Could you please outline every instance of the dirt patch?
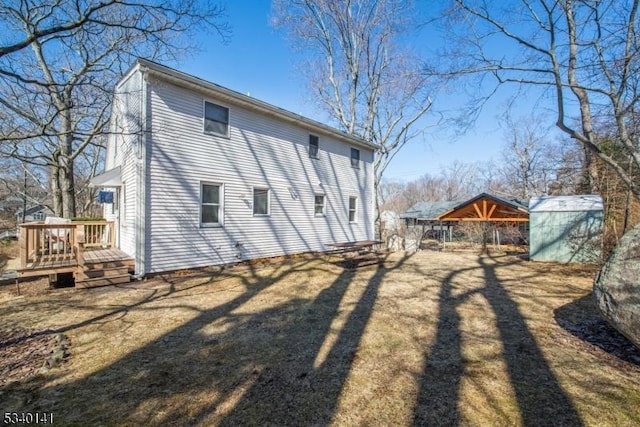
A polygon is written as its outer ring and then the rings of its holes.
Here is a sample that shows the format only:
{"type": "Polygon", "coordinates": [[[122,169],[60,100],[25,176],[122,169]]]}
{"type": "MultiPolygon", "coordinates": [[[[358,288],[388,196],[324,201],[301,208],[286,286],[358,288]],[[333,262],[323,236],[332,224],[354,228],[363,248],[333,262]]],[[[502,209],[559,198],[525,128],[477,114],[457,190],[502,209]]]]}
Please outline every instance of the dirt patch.
{"type": "Polygon", "coordinates": [[[425,251],[414,254],[387,254],[377,263],[354,267],[337,263],[335,258],[310,257],[271,263],[254,263],[212,271],[182,272],[124,285],[91,289],[41,290],[36,283],[25,284],[25,293],[18,297],[13,286],[0,288],[0,316],[6,331],[47,331],[47,336],[64,333],[72,344],[64,363],[30,380],[0,387],[0,408],[11,411],[52,412],[60,425],[569,425],[640,425],[640,370],[633,352],[599,322],[597,312],[589,301],[594,269],[590,267],[528,262],[514,256],[425,251]]]}
{"type": "Polygon", "coordinates": [[[48,373],[50,369],[58,366],[64,362],[68,355],[69,341],[65,335],[60,333],[54,334],[49,331],[32,331],[24,329],[0,330],[0,387],[15,382],[26,381],[38,374],[42,375],[48,373]]]}

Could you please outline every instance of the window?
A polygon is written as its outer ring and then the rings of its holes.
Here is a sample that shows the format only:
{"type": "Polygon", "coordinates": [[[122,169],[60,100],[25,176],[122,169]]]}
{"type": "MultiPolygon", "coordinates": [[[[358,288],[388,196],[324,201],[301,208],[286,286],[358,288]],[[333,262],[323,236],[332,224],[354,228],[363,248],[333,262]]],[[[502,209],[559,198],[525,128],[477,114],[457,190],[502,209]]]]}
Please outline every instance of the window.
{"type": "Polygon", "coordinates": [[[318,136],[313,135],[309,135],[309,157],[312,158],[318,159],[319,144],[319,140],[318,136]]]}
{"type": "Polygon", "coordinates": [[[349,222],[356,222],[357,206],[357,197],[349,197],[349,211],[348,209],[349,222]]]}
{"type": "Polygon", "coordinates": [[[32,216],[34,221],[41,221],[45,219],[45,214],[42,212],[34,212],[32,216]]]}
{"type": "Polygon", "coordinates": [[[360,152],[358,149],[352,148],[351,149],[351,166],[355,168],[359,168],[360,156],[360,152]]]}
{"type": "Polygon", "coordinates": [[[270,206],[269,197],[269,189],[259,188],[253,188],[253,215],[269,215],[269,204],[270,206]]]}
{"type": "Polygon", "coordinates": [[[314,206],[314,212],[315,216],[323,216],[325,212],[325,196],[323,195],[315,195],[314,206]]]}
{"type": "Polygon", "coordinates": [[[201,226],[218,226],[222,225],[222,184],[217,184],[201,183],[201,226]]]}
{"type": "Polygon", "coordinates": [[[210,102],[204,101],[204,132],[224,136],[228,136],[229,132],[229,108],[224,107],[210,102]]]}

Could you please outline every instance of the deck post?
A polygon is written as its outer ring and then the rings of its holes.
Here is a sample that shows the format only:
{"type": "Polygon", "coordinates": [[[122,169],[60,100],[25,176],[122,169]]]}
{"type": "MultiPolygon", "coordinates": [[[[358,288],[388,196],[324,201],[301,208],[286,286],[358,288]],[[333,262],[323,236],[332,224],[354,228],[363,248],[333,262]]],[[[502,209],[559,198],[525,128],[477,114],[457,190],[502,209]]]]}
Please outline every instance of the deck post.
{"type": "Polygon", "coordinates": [[[107,222],[109,229],[109,248],[115,248],[115,222],[113,221],[109,221],[107,222]]]}
{"type": "Polygon", "coordinates": [[[78,267],[84,266],[84,238],[82,237],[83,238],[78,238],[77,245],[77,256],[76,254],[77,263],[78,267]]]}

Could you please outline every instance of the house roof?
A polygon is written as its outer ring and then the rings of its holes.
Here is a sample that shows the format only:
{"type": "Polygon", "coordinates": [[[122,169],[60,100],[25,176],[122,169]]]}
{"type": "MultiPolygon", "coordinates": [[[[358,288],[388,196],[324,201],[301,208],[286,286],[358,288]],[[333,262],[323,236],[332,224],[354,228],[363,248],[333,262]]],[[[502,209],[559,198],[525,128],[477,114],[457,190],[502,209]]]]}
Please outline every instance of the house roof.
{"type": "Polygon", "coordinates": [[[419,202],[415,204],[406,212],[400,215],[400,218],[407,219],[411,218],[423,220],[437,220],[438,216],[448,211],[461,203],[460,201],[436,201],[432,202],[419,202]]]}
{"type": "Polygon", "coordinates": [[[139,58],[127,74],[137,67],[157,77],[171,82],[177,85],[208,93],[231,103],[239,104],[243,107],[261,112],[281,119],[308,127],[311,131],[330,135],[344,142],[369,150],[376,150],[379,146],[324,124],[249,96],[194,76],[145,59],[139,58]]]}
{"type": "Polygon", "coordinates": [[[597,195],[572,195],[568,196],[545,196],[532,198],[529,203],[529,212],[572,212],[595,211],[602,211],[604,207],[602,196],[597,195]]]}
{"type": "MultiPolygon", "coordinates": [[[[31,215],[37,212],[42,211],[44,210],[48,212],[53,213],[51,209],[46,206],[42,205],[36,205],[31,207],[27,208],[25,214],[26,216],[31,215]]],[[[15,214],[21,216],[22,214],[22,209],[19,209],[15,214]]]]}

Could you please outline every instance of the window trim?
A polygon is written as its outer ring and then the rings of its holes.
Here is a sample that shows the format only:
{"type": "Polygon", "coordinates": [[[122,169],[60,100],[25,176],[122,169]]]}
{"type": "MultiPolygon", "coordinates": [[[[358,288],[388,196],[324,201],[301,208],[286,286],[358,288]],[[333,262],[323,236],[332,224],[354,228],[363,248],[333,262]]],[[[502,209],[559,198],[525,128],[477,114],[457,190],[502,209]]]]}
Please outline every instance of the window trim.
{"type": "MultiPolygon", "coordinates": [[[[204,134],[218,136],[226,138],[229,138],[230,134],[231,109],[227,106],[219,103],[203,99],[202,121],[203,131],[204,134]],[[206,119],[207,121],[206,112],[206,107],[207,103],[219,107],[227,109],[227,114],[226,133],[220,133],[212,131],[206,131],[206,119]]],[[[215,121],[218,123],[223,123],[221,122],[215,121]]],[[[216,121],[212,119],[208,120],[216,121]]]]}
{"type": "Polygon", "coordinates": [[[266,217],[271,215],[271,190],[269,187],[255,186],[252,189],[252,212],[254,217],[266,217]],[[267,194],[267,213],[256,213],[255,192],[257,190],[266,190],[267,194]]]}
{"type": "Polygon", "coordinates": [[[317,193],[315,194],[314,195],[314,202],[313,206],[314,210],[314,216],[317,217],[322,217],[326,216],[326,195],[321,193],[317,193]],[[319,214],[316,210],[316,209],[319,205],[318,206],[316,197],[322,197],[322,210],[319,214]]]}
{"type": "Polygon", "coordinates": [[[355,148],[351,147],[351,155],[350,160],[351,166],[355,169],[360,169],[360,150],[355,148]],[[354,154],[358,155],[354,157],[354,154]]]}
{"type": "Polygon", "coordinates": [[[224,184],[220,182],[202,181],[200,183],[199,217],[199,223],[201,228],[218,228],[224,226],[224,184]],[[204,223],[202,216],[202,207],[205,205],[216,205],[213,203],[203,203],[203,190],[205,185],[212,186],[217,186],[219,189],[219,199],[217,204],[218,206],[218,222],[210,222],[204,223]]]}
{"type": "Polygon", "coordinates": [[[319,136],[313,134],[309,134],[309,138],[308,147],[309,158],[315,159],[319,159],[319,136]],[[315,147],[315,154],[312,154],[312,147],[315,147]],[[313,142],[314,144],[311,143],[313,142]]]}
{"type": "Polygon", "coordinates": [[[356,196],[349,196],[348,201],[348,217],[349,223],[357,223],[358,206],[358,197],[356,196]],[[355,201],[353,210],[351,208],[351,202],[352,198],[355,201]],[[351,212],[353,211],[353,221],[351,218],[351,212]]]}

